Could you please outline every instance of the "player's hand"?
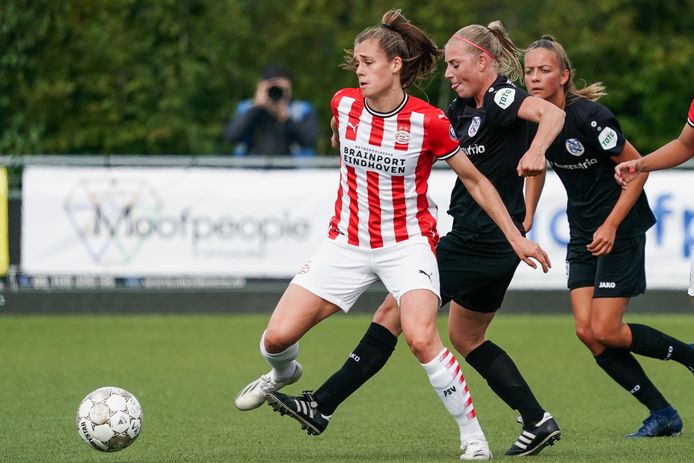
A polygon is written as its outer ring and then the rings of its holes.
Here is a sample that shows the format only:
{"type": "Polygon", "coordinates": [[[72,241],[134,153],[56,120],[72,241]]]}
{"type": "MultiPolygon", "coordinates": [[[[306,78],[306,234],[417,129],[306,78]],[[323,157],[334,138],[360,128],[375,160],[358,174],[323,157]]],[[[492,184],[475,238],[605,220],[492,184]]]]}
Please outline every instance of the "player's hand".
{"type": "Polygon", "coordinates": [[[587,250],[591,252],[595,256],[605,255],[610,253],[613,248],[616,235],[617,227],[611,224],[603,223],[595,232],[593,235],[593,239],[591,243],[587,245],[587,250]]]}
{"type": "Polygon", "coordinates": [[[614,177],[617,182],[622,188],[626,188],[629,182],[635,179],[638,175],[640,171],[640,159],[634,159],[627,161],[623,162],[615,166],[615,173],[614,177]]]}
{"type": "Polygon", "coordinates": [[[512,242],[510,243],[519,258],[529,266],[536,269],[537,265],[535,261],[541,265],[544,274],[551,268],[551,263],[548,255],[536,242],[529,240],[521,236],[520,236],[512,242]]]}
{"type": "Polygon", "coordinates": [[[520,160],[517,166],[517,172],[519,176],[528,177],[540,175],[545,169],[546,165],[546,161],[544,153],[531,147],[523,156],[520,160]]]}

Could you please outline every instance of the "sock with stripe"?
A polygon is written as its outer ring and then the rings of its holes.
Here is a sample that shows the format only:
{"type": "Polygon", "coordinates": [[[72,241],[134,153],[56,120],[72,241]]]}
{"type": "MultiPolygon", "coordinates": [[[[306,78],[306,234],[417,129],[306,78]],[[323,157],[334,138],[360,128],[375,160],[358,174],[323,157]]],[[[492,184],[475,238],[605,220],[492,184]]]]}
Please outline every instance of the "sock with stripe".
{"type": "Polygon", "coordinates": [[[299,347],[298,343],[295,343],[283,351],[278,353],[270,353],[266,351],[264,344],[265,332],[264,332],[260,341],[260,350],[262,355],[272,368],[272,375],[274,380],[282,380],[290,378],[294,373],[296,369],[296,364],[295,359],[297,358],[299,351],[299,347]]]}
{"type": "Polygon", "coordinates": [[[456,359],[445,347],[435,358],[426,364],[422,364],[434,389],[448,411],[454,418],[460,429],[461,442],[472,440],[487,440],[477,419],[470,393],[459,365],[456,359]]]}
{"type": "Polygon", "coordinates": [[[647,376],[641,366],[633,355],[629,351],[609,348],[602,353],[595,357],[596,362],[611,378],[626,390],[630,392],[634,397],[651,411],[664,409],[670,405],[647,376]]]}
{"type": "Polygon", "coordinates": [[[631,352],[641,355],[661,360],[673,360],[682,364],[694,372],[694,349],[689,345],[651,327],[639,324],[629,323],[628,325],[632,334],[632,343],[630,348],[631,352]]]}
{"type": "Polygon", "coordinates": [[[361,340],[340,369],[315,391],[313,395],[321,411],[326,414],[331,415],[340,404],[379,371],[387,362],[395,348],[398,338],[382,325],[372,322],[361,340]]]}
{"type": "Polygon", "coordinates": [[[523,419],[524,425],[532,425],[542,420],[545,411],[540,405],[510,356],[501,348],[492,342],[488,340],[468,354],[465,360],[485,379],[492,390],[511,408],[519,411],[523,419]]]}

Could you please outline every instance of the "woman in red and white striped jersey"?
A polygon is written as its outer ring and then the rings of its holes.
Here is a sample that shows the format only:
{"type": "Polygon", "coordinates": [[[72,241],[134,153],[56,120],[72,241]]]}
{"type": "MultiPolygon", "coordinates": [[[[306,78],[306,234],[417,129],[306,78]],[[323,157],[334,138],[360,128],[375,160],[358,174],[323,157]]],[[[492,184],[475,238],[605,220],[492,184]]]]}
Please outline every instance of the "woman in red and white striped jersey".
{"type": "MultiPolygon", "coordinates": [[[[359,87],[338,91],[332,99],[333,123],[339,143],[341,162],[338,195],[327,238],[290,284],[275,309],[261,339],[260,351],[273,370],[243,388],[235,400],[237,408],[246,411],[260,406],[266,399],[277,408],[299,419],[298,402],[283,404],[274,394],[278,389],[299,379],[302,369],[296,361],[299,339],[318,322],[339,311],[347,312],[367,287],[379,278],[398,302],[403,333],[412,351],[425,370],[433,387],[459,426],[464,459],[487,459],[491,457],[485,437],[477,420],[466,383],[456,359],[443,345],[437,328],[436,317],[440,302],[439,277],[434,248],[438,239],[436,228],[436,206],[429,197],[427,184],[433,161],[446,160],[473,197],[495,222],[520,258],[533,267],[539,264],[546,272],[550,263],[546,253],[535,243],[524,238],[512,220],[496,190],[460,149],[456,135],[446,115],[440,110],[405,92],[413,83],[433,73],[440,52],[432,40],[395,9],[384,14],[380,25],[366,29],[356,37],[347,68],[355,70],[359,87]]],[[[545,169],[543,158],[527,166],[528,171],[545,169]]]]}

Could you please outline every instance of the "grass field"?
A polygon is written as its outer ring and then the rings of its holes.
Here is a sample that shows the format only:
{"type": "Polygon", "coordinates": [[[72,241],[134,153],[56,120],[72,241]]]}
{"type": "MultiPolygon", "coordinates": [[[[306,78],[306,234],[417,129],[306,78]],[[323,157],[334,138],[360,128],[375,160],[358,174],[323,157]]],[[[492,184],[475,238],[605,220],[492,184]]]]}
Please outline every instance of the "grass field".
{"type": "MultiPolygon", "coordinates": [[[[258,338],[267,321],[267,315],[239,316],[0,316],[0,462],[454,462],[459,458],[457,429],[430,388],[426,376],[401,339],[386,368],[339,409],[327,431],[320,437],[307,437],[293,420],[274,414],[268,406],[247,413],[235,410],[232,399],[241,387],[268,369],[258,352],[258,338]],[[138,397],[145,413],[141,436],[130,448],[111,454],[98,453],[80,440],[75,429],[75,412],[82,397],[92,390],[105,384],[126,388],[138,397]]],[[[521,316],[500,314],[489,334],[513,356],[543,405],[553,413],[562,428],[562,440],[533,459],[546,462],[685,462],[694,460],[694,376],[679,364],[643,359],[642,363],[656,384],[681,414],[686,426],[681,437],[628,441],[622,435],[637,428],[648,412],[604,375],[575,337],[570,316],[521,316]]],[[[342,362],[368,325],[369,315],[337,315],[316,328],[302,340],[300,359],[306,372],[300,382],[285,389],[291,393],[315,387],[342,362]]],[[[520,432],[515,412],[507,408],[470,367],[462,362],[479,417],[497,460],[508,460],[503,454],[520,432]]],[[[694,341],[694,315],[631,316],[629,320],[653,325],[684,340],[694,341]]],[[[445,318],[441,318],[441,330],[445,333],[445,318]]]]}

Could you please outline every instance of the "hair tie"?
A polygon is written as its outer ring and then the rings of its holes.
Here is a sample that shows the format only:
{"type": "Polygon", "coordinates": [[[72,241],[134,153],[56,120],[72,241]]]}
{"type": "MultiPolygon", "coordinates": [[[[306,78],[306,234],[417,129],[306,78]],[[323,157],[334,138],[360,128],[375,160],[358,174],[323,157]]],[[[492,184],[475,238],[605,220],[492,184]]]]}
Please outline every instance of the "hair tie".
{"type": "Polygon", "coordinates": [[[390,31],[395,31],[395,29],[389,24],[382,23],[380,26],[380,27],[390,31]]]}

